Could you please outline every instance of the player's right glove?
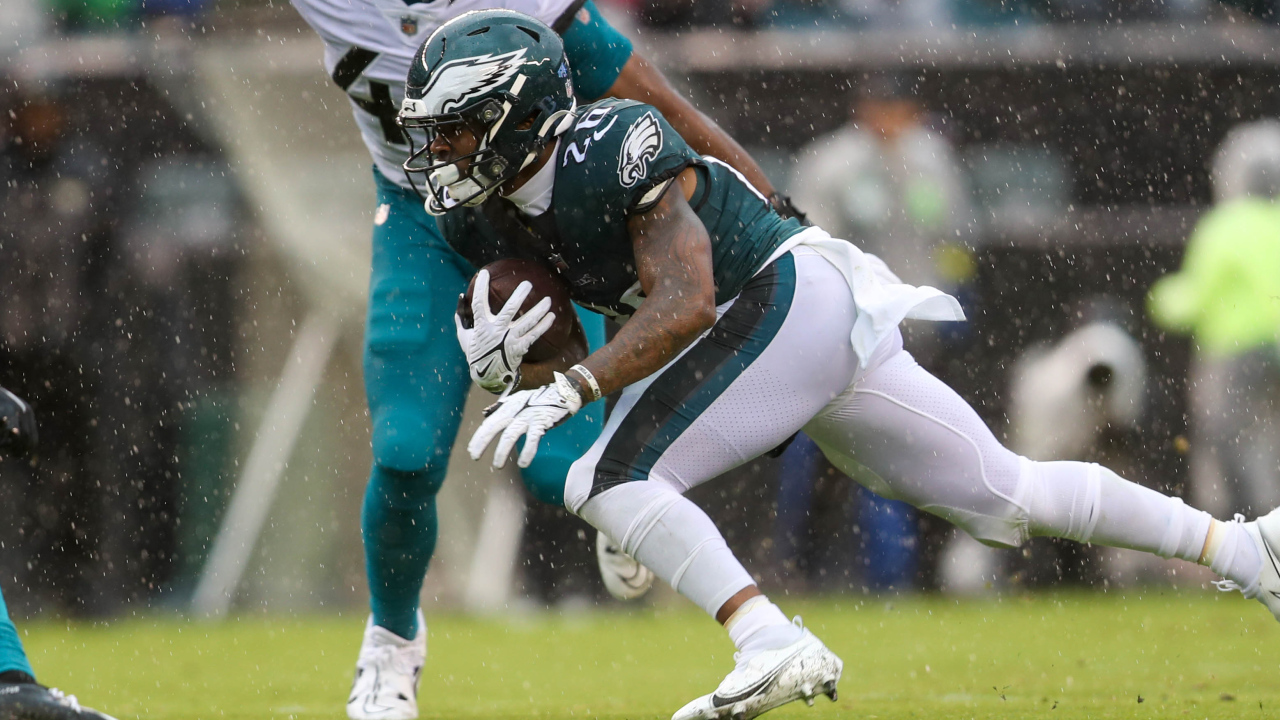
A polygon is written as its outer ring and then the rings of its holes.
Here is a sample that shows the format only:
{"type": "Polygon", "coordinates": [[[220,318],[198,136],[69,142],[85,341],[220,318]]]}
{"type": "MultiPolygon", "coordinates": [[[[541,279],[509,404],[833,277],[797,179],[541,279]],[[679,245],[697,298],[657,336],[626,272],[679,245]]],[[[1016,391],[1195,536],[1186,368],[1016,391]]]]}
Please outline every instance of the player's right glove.
{"type": "Polygon", "coordinates": [[[485,410],[486,418],[474,434],[468,445],[468,451],[473,460],[478,460],[491,442],[500,435],[492,464],[498,469],[504,466],[508,456],[521,436],[525,437],[524,445],[519,454],[516,464],[521,468],[527,468],[535,457],[540,440],[547,431],[564,422],[582,408],[582,399],[575,387],[563,374],[555,372],[553,383],[534,390],[519,391],[500,400],[485,410]]]}
{"type": "Polygon", "coordinates": [[[28,404],[10,391],[0,388],[0,449],[6,449],[20,457],[34,450],[38,441],[37,429],[34,412],[28,404]]]}
{"type": "Polygon", "coordinates": [[[467,357],[471,377],[479,386],[492,393],[501,394],[515,387],[519,381],[519,368],[524,356],[536,340],[552,327],[556,316],[551,310],[551,298],[545,298],[519,318],[514,317],[533,288],[528,281],[520,283],[496,316],[489,310],[489,271],[481,270],[476,277],[472,300],[472,327],[466,327],[461,316],[455,313],[455,321],[459,343],[467,357]]]}

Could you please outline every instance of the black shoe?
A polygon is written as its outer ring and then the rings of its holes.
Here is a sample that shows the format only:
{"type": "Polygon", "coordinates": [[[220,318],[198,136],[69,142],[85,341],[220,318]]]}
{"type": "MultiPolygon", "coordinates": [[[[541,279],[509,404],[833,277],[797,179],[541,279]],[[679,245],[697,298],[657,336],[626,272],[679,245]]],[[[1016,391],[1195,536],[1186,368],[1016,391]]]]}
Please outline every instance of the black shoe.
{"type": "Polygon", "coordinates": [[[27,683],[0,683],[0,720],[115,720],[109,716],[91,709],[81,707],[74,696],[64,694],[59,690],[45,687],[33,682],[27,683]]]}

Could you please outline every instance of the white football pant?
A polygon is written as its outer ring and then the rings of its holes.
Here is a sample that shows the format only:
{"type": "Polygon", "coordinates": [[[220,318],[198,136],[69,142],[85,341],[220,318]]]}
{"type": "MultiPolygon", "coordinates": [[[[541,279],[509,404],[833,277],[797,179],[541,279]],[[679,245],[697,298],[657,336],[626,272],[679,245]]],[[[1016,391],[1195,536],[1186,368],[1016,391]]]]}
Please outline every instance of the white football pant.
{"type": "Polygon", "coordinates": [[[595,445],[569,470],[565,505],[615,540],[626,551],[713,616],[728,598],[753,583],[704,512],[680,494],[776,447],[799,429],[806,432],[837,467],[882,496],[901,500],[946,519],[986,544],[1014,548],[1031,536],[1049,535],[1196,561],[1204,545],[1211,517],[1174,499],[1125,480],[1098,465],[1075,462],[1034,462],[1005,449],[965,400],[914,362],[896,331],[880,345],[862,370],[849,341],[857,309],[843,275],[814,251],[800,246],[760,271],[734,301],[721,307],[716,327],[663,370],[626,389],[595,445]]]}

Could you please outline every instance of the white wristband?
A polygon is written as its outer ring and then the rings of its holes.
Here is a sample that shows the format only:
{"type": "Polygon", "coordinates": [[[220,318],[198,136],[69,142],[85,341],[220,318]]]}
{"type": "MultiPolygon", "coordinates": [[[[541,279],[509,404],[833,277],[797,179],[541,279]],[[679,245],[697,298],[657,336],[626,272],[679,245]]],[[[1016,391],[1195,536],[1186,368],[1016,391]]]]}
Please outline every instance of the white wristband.
{"type": "Polygon", "coordinates": [[[602,397],[601,391],[597,381],[589,370],[580,365],[574,365],[569,370],[578,373],[586,383],[592,394],[591,402],[598,400],[602,397]]]}

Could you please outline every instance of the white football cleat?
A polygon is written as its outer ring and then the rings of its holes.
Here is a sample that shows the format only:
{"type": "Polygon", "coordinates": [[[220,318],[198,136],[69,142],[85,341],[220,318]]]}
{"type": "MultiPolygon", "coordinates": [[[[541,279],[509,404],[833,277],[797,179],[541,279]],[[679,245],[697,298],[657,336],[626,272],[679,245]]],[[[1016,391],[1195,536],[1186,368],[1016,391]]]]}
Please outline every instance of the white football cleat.
{"type": "Polygon", "coordinates": [[[417,702],[417,688],[426,655],[426,626],[423,614],[419,609],[417,634],[413,640],[407,640],[384,628],[374,625],[371,616],[367,624],[356,667],[356,673],[347,707],[347,716],[353,720],[412,720],[418,717],[417,702]]]}
{"type": "Polygon", "coordinates": [[[826,694],[833,702],[838,698],[837,686],[842,672],[843,662],[806,628],[800,639],[784,648],[756,653],[747,658],[735,653],[737,665],[713,693],[694,700],[674,714],[672,720],[749,720],[773,709],[796,700],[804,700],[811,706],[818,694],[826,694]]]}
{"type": "Polygon", "coordinates": [[[597,540],[597,556],[601,577],[610,595],[619,600],[626,601],[641,597],[650,589],[656,576],[649,569],[624,552],[604,532],[599,532],[597,540]]]}
{"type": "Polygon", "coordinates": [[[1251,522],[1244,522],[1243,515],[1236,515],[1235,520],[1242,523],[1249,536],[1253,541],[1261,557],[1262,565],[1258,580],[1246,587],[1241,587],[1237,583],[1227,580],[1219,581],[1214,584],[1222,591],[1240,590],[1246,598],[1259,600],[1280,621],[1280,508],[1276,510],[1251,522]]]}

